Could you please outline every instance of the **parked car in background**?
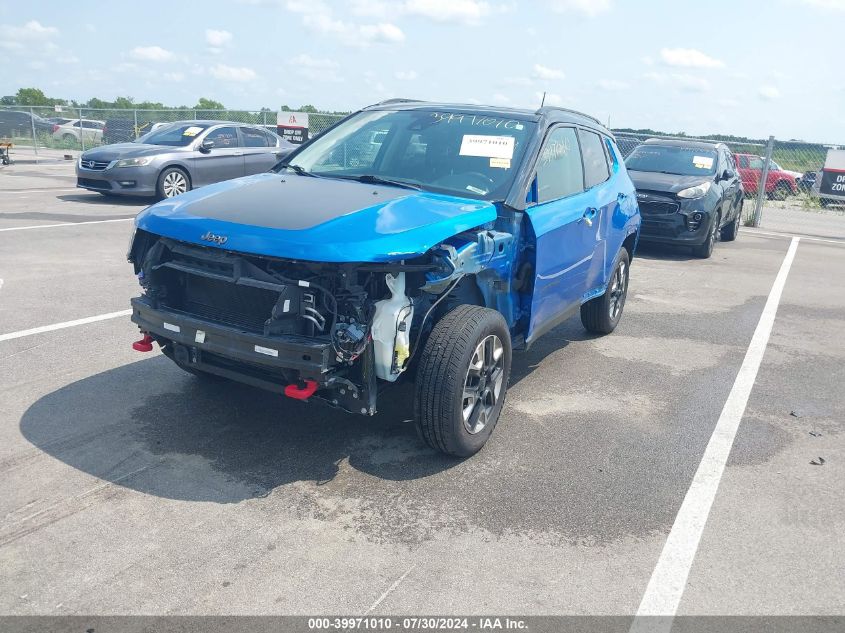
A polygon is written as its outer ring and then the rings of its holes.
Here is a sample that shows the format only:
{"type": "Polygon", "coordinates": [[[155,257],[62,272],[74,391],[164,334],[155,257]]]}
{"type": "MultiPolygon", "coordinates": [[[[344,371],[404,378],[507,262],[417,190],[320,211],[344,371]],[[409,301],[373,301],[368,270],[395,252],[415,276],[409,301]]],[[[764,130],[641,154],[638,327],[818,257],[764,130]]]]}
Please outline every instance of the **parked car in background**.
{"type": "Polygon", "coordinates": [[[628,172],[637,190],[637,198],[642,218],[641,241],[690,245],[695,255],[702,258],[710,258],[717,240],[732,241],[737,238],[743,207],[743,186],[730,150],[725,144],[679,140],[649,139],[635,149],[626,160],[628,172]]]}
{"type": "Polygon", "coordinates": [[[74,120],[74,119],[62,117],[50,117],[43,119],[47,122],[54,125],[62,125],[70,122],[74,120]]]}
{"type": "Polygon", "coordinates": [[[578,311],[588,331],[609,334],[622,317],[640,218],[632,185],[613,137],[595,118],[550,106],[537,111],[392,100],[360,111],[300,147],[272,172],[224,183],[152,205],[138,215],[129,258],[142,285],[142,295],[132,300],[133,317],[144,335],[133,347],[149,352],[157,341],[166,355],[191,374],[223,376],[300,400],[314,398],[355,414],[375,415],[384,386],[414,374],[416,425],[425,443],[449,455],[469,456],[481,449],[497,424],[508,386],[512,346],[528,345],[578,311]]]}
{"type": "Polygon", "coordinates": [[[160,198],[169,198],[200,186],[267,171],[296,147],[275,134],[260,127],[231,122],[211,121],[182,121],[168,124],[143,136],[136,141],[98,147],[83,153],[77,164],[77,186],[107,195],[156,196],[160,198]]]}
{"type": "MultiPolygon", "coordinates": [[[[746,195],[756,195],[759,189],[765,157],[755,155],[738,153],[734,156],[746,195]]],[[[796,179],[792,172],[783,171],[771,160],[769,168],[765,190],[768,197],[778,200],[784,200],[790,195],[795,195],[799,191],[796,179]]]]}
{"type": "Polygon", "coordinates": [[[820,176],[821,171],[808,171],[803,174],[801,178],[797,180],[797,184],[800,191],[810,194],[815,189],[815,185],[820,176]]]}
{"type": "Polygon", "coordinates": [[[53,124],[38,116],[29,112],[0,109],[0,138],[32,138],[32,131],[34,126],[36,133],[45,132],[52,132],[53,124]]]}
{"type": "Polygon", "coordinates": [[[69,143],[99,144],[102,139],[105,122],[100,120],[82,119],[74,119],[62,124],[55,124],[52,128],[52,135],[54,139],[69,143]]]}

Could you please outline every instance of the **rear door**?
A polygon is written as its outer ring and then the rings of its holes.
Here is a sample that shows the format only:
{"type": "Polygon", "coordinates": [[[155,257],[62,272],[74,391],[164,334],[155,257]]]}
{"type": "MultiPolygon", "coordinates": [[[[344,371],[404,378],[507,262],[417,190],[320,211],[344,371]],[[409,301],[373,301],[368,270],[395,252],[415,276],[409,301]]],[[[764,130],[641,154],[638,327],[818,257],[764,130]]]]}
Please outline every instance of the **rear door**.
{"type": "Polygon", "coordinates": [[[584,191],[584,170],[577,130],[573,127],[557,126],[548,133],[538,158],[535,178],[528,196],[529,204],[526,210],[536,238],[535,279],[527,341],[530,342],[553,327],[579,305],[588,288],[588,280],[594,276],[593,261],[599,229],[599,212],[594,191],[584,191]]]}
{"type": "MultiPolygon", "coordinates": [[[[722,156],[723,169],[718,172],[720,179],[720,183],[724,190],[724,197],[726,200],[726,206],[731,209],[730,219],[733,219],[740,208],[742,194],[742,190],[740,186],[740,181],[732,154],[722,149],[719,154],[722,156]],[[729,178],[725,179],[721,177],[727,172],[729,178]]],[[[723,222],[729,219],[726,213],[723,222]]]]}
{"type": "Polygon", "coordinates": [[[270,140],[270,136],[261,129],[249,127],[240,127],[244,156],[245,175],[250,175],[267,171],[279,160],[276,155],[276,151],[270,140]]]}
{"type": "Polygon", "coordinates": [[[232,126],[213,127],[201,140],[210,140],[214,142],[214,146],[206,153],[194,150],[191,160],[192,166],[192,183],[195,187],[244,176],[245,172],[243,151],[236,127],[232,126]]]}

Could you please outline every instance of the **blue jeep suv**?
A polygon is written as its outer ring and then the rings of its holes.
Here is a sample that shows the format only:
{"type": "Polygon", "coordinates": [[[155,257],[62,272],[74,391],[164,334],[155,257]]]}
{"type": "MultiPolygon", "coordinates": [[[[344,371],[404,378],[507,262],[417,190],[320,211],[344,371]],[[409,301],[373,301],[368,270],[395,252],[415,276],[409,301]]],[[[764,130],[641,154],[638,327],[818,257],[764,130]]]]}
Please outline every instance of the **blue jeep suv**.
{"type": "Polygon", "coordinates": [[[479,450],[492,433],[504,404],[513,347],[526,347],[577,311],[589,332],[611,333],[622,315],[640,222],[635,192],[612,134],[591,116],[548,106],[537,111],[392,100],[356,112],[293,152],[270,172],[216,184],[157,203],[139,213],[129,254],[144,293],[132,301],[132,318],[144,335],[133,347],[148,352],[156,341],[166,355],[191,374],[229,378],[302,400],[314,398],[353,413],[375,414],[380,385],[414,377],[416,424],[425,443],[449,455],[468,456],[479,450]]]}

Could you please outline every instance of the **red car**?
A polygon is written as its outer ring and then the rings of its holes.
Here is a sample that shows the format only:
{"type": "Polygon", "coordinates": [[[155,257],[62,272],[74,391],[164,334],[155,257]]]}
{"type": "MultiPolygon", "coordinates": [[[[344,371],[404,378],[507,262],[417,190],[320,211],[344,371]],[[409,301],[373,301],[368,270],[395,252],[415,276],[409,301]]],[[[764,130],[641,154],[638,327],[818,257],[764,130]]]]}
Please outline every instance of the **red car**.
{"type": "MultiPolygon", "coordinates": [[[[792,173],[782,170],[773,161],[770,162],[765,191],[768,196],[774,199],[783,200],[788,196],[796,194],[798,190],[796,178],[792,173]]],[[[765,158],[756,155],[746,154],[734,154],[735,159],[742,182],[745,193],[749,195],[756,195],[765,158]]]]}

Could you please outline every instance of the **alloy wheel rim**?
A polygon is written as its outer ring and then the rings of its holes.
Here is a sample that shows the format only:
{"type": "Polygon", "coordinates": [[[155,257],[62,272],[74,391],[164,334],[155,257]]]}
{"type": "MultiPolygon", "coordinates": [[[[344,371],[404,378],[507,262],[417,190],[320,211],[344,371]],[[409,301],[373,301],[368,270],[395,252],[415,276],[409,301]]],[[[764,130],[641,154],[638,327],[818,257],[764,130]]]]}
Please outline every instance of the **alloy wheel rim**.
{"type": "Polygon", "coordinates": [[[186,192],[187,190],[187,181],[184,175],[175,171],[167,174],[164,179],[163,184],[164,195],[169,198],[186,192]]]}
{"type": "Polygon", "coordinates": [[[609,313],[611,320],[615,320],[618,316],[624,304],[624,298],[627,287],[627,267],[624,261],[619,264],[614,274],[609,291],[610,292],[609,313]]]}
{"type": "Polygon", "coordinates": [[[462,403],[462,413],[464,428],[471,436],[480,432],[492,421],[493,412],[501,396],[504,374],[504,349],[500,338],[492,333],[478,343],[471,358],[464,385],[462,403]]]}

